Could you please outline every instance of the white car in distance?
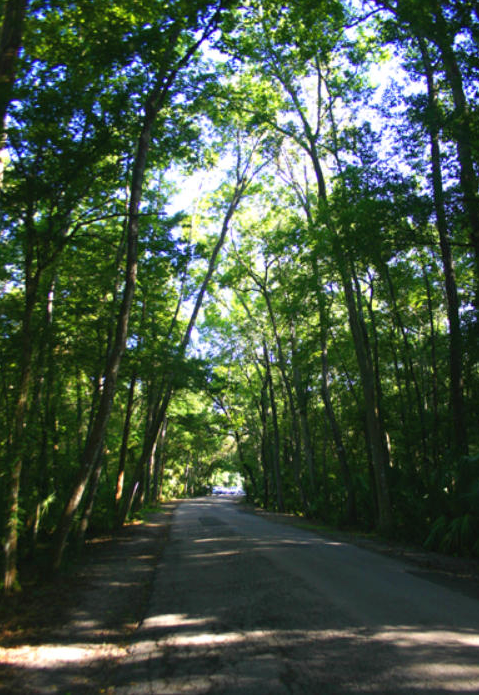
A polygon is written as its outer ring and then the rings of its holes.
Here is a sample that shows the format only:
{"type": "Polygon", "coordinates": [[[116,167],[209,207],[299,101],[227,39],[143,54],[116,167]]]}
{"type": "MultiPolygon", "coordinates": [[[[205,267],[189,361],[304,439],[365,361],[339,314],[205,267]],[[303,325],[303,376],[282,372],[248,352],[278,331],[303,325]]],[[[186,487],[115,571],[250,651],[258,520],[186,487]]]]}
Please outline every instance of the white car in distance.
{"type": "Polygon", "coordinates": [[[225,486],[213,486],[212,491],[212,495],[236,495],[241,496],[246,495],[242,487],[238,486],[229,487],[225,486]]]}

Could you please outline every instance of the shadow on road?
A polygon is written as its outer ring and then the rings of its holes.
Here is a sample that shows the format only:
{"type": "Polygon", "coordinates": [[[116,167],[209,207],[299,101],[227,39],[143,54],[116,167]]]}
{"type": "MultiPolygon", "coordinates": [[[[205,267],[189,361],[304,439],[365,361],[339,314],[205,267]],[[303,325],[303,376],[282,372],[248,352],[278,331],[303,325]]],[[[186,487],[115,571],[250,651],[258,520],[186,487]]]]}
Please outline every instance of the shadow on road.
{"type": "MultiPolygon", "coordinates": [[[[351,557],[365,557],[370,570],[384,560],[340,542],[315,540],[306,534],[288,528],[270,529],[267,536],[246,534],[230,525],[224,511],[211,509],[209,502],[197,503],[191,518],[186,518],[173,530],[172,540],[157,570],[157,581],[149,610],[126,659],[117,667],[116,693],[183,694],[272,694],[472,692],[479,691],[478,630],[471,625],[437,622],[441,615],[433,600],[424,600],[422,608],[402,590],[390,590],[395,574],[392,570],[385,591],[366,571],[364,583],[349,577],[351,557]],[[366,598],[376,611],[371,624],[360,623],[352,612],[337,603],[343,594],[348,596],[353,608],[356,595],[361,606],[366,598]],[[340,564],[334,580],[340,595],[336,597],[316,583],[322,577],[327,579],[340,564]],[[314,565],[320,567],[306,575],[301,567],[314,565]],[[323,554],[335,551],[333,560],[323,554]]],[[[441,603],[443,590],[418,583],[441,603]]]]}

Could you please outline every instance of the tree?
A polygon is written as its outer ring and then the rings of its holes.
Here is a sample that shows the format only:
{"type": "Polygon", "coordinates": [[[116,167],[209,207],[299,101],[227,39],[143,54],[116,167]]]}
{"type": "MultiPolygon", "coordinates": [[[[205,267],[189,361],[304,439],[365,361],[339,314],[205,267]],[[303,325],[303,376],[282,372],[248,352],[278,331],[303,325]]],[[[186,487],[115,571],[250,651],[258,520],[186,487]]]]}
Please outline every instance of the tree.
{"type": "Polygon", "coordinates": [[[473,537],[457,538],[457,528],[469,529],[478,507],[472,469],[477,438],[477,115],[474,107],[479,17],[471,2],[388,0],[352,5],[341,0],[298,1],[254,0],[243,5],[225,0],[139,0],[133,13],[129,2],[3,3],[0,67],[8,160],[1,193],[0,346],[3,362],[0,386],[0,415],[5,429],[0,437],[0,526],[5,548],[5,591],[12,591],[23,555],[40,556],[42,540],[56,543],[55,566],[60,566],[67,541],[116,524],[140,506],[157,501],[159,496],[200,494],[222,470],[241,472],[249,499],[264,507],[308,514],[330,524],[380,529],[414,540],[431,531],[430,544],[474,548],[473,537]],[[395,71],[390,85],[373,88],[377,67],[395,71]]]}
{"type": "MultiPolygon", "coordinates": [[[[183,334],[177,350],[177,357],[181,363],[190,341],[192,333],[208,287],[216,267],[217,260],[225,241],[231,221],[255,173],[253,159],[255,147],[243,154],[240,142],[240,134],[237,133],[238,142],[235,155],[236,159],[233,184],[228,189],[221,229],[210,255],[205,275],[200,285],[187,326],[183,334]]],[[[129,494],[125,499],[121,520],[125,520],[131,506],[133,496],[137,488],[146,463],[150,460],[160,433],[174,388],[175,381],[172,372],[167,372],[163,379],[161,390],[155,398],[152,414],[145,437],[143,450],[139,460],[129,494]]]]}
{"type": "MultiPolygon", "coordinates": [[[[449,133],[456,147],[465,218],[468,222],[469,240],[474,251],[476,270],[476,291],[475,302],[477,308],[478,302],[479,257],[479,215],[478,184],[475,169],[477,162],[477,154],[474,147],[474,117],[470,106],[466,88],[465,73],[461,66],[461,54],[464,41],[473,55],[477,55],[477,43],[464,38],[464,30],[468,31],[472,37],[477,29],[477,13],[473,13],[472,8],[464,7],[458,2],[450,2],[446,15],[439,0],[429,0],[420,7],[412,7],[410,0],[398,0],[394,2],[385,2],[381,0],[377,4],[393,13],[399,26],[406,27],[408,35],[415,37],[422,42],[423,59],[425,57],[426,43],[431,42],[436,48],[441,61],[440,70],[443,74],[453,103],[449,133]]],[[[475,75],[475,68],[470,64],[469,72],[475,75]]],[[[429,83],[431,75],[429,67],[429,83]]]]}
{"type": "Polygon", "coordinates": [[[73,518],[81,499],[90,476],[99,457],[113,401],[120,364],[126,345],[130,312],[136,284],[139,219],[139,210],[153,128],[159,114],[171,98],[171,92],[178,74],[189,62],[203,42],[217,29],[223,4],[210,3],[207,8],[206,18],[202,16],[203,7],[199,7],[186,25],[182,15],[171,17],[172,23],[168,29],[165,38],[168,50],[157,68],[153,86],[144,104],[144,114],[132,170],[132,180],[128,214],[127,237],[127,258],[124,289],[121,306],[118,316],[114,342],[105,367],[103,388],[99,408],[83,453],[81,468],[57,529],[57,542],[53,562],[54,568],[59,568],[73,518]],[[184,47],[183,43],[187,32],[199,31],[199,38],[194,37],[184,47]]]}
{"type": "Polygon", "coordinates": [[[16,72],[16,61],[21,41],[24,20],[29,0],[8,0],[4,4],[2,18],[2,27],[0,37],[0,188],[2,184],[4,163],[3,161],[6,139],[5,124],[7,111],[11,98],[12,90],[16,72]]]}

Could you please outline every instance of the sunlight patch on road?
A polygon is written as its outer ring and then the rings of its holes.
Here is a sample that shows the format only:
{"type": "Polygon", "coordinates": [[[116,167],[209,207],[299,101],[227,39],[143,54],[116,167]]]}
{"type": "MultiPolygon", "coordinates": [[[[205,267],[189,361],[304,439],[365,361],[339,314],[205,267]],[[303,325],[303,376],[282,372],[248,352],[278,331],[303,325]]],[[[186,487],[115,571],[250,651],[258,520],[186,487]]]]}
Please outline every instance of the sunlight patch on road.
{"type": "Polygon", "coordinates": [[[475,630],[466,630],[458,632],[440,629],[430,630],[424,630],[408,627],[393,627],[385,629],[373,636],[378,640],[391,642],[397,646],[402,647],[417,647],[417,645],[433,644],[448,645],[454,646],[459,645],[471,646],[479,648],[479,636],[475,630]]]}
{"type": "Polygon", "coordinates": [[[345,544],[344,542],[332,541],[328,541],[324,540],[321,544],[327,546],[337,546],[341,547],[346,545],[345,544]]]}
{"type": "Polygon", "coordinates": [[[223,550],[221,551],[217,551],[209,553],[205,553],[203,552],[196,554],[195,553],[186,555],[184,559],[210,559],[223,558],[227,557],[236,556],[240,554],[240,550],[223,550]]]}
{"type": "Polygon", "coordinates": [[[125,650],[115,645],[105,644],[84,646],[76,645],[62,645],[49,644],[37,646],[25,645],[13,648],[0,648],[0,663],[23,668],[39,668],[43,669],[56,668],[65,664],[99,660],[105,658],[118,658],[125,655],[125,650]]]}
{"type": "Polygon", "coordinates": [[[419,678],[428,679],[431,685],[440,683],[441,692],[463,693],[476,692],[478,688],[477,681],[477,666],[471,666],[456,664],[449,662],[438,664],[414,664],[410,666],[410,672],[419,678]]]}
{"type": "Polygon", "coordinates": [[[196,633],[192,631],[185,634],[175,634],[170,638],[169,643],[174,645],[205,646],[241,643],[245,641],[245,635],[239,632],[234,632],[216,633],[212,632],[196,633]]]}
{"type": "Polygon", "coordinates": [[[215,618],[200,617],[196,618],[192,618],[184,614],[178,613],[170,613],[172,614],[153,615],[146,618],[142,624],[142,627],[152,627],[165,628],[206,626],[210,625],[214,622],[215,618]]]}
{"type": "Polygon", "coordinates": [[[472,664],[467,662],[455,663],[453,659],[445,658],[439,662],[437,654],[453,654],[461,648],[468,647],[472,650],[479,652],[479,636],[476,630],[468,630],[454,631],[441,629],[427,630],[408,627],[396,627],[383,630],[374,635],[373,639],[388,643],[413,653],[417,656],[427,656],[432,660],[407,664],[407,674],[423,680],[425,689],[439,683],[442,692],[462,693],[477,692],[478,687],[477,674],[477,663],[472,664]]]}

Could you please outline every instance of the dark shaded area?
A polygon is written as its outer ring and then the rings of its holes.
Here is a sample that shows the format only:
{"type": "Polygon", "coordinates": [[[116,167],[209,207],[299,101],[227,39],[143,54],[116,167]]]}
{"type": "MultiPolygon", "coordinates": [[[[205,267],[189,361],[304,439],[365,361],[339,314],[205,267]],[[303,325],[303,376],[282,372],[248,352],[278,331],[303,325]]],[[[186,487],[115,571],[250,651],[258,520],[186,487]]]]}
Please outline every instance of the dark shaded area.
{"type": "Polygon", "coordinates": [[[422,571],[414,570],[409,572],[424,579],[440,585],[445,586],[451,590],[456,591],[462,594],[479,600],[479,582],[476,576],[467,573],[461,574],[443,571],[422,571]]]}

